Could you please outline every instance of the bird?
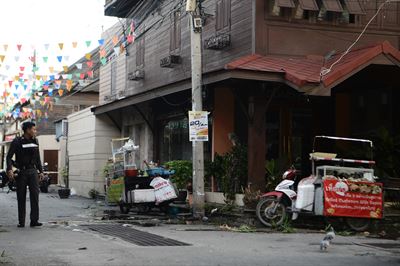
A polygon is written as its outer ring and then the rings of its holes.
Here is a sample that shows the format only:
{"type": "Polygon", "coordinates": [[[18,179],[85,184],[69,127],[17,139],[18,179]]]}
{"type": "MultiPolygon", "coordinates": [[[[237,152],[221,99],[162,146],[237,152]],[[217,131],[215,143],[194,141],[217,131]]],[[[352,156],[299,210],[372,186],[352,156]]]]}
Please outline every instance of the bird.
{"type": "Polygon", "coordinates": [[[326,233],[326,234],[320,244],[320,250],[322,251],[326,251],[335,237],[336,236],[333,227],[330,227],[330,231],[326,233]]]}

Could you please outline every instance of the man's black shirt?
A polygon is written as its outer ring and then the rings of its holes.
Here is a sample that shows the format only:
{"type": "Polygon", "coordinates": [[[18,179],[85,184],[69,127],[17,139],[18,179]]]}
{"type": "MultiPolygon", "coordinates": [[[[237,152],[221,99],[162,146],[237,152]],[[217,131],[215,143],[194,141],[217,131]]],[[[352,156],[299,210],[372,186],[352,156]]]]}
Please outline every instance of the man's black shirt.
{"type": "Polygon", "coordinates": [[[39,146],[37,139],[33,138],[29,139],[22,137],[16,137],[12,142],[9,150],[7,156],[7,171],[12,170],[12,159],[15,153],[16,159],[16,164],[17,168],[21,170],[28,169],[36,168],[42,174],[42,164],[40,159],[39,146]]]}

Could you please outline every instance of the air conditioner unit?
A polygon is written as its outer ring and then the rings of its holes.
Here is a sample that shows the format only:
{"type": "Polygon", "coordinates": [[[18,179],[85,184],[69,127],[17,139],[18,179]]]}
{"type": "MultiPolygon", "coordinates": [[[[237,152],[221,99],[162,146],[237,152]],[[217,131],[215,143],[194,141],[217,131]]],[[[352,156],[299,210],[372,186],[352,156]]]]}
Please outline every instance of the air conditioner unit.
{"type": "Polygon", "coordinates": [[[125,90],[121,90],[123,91],[119,91],[117,97],[118,100],[124,98],[125,98],[125,90]]]}
{"type": "Polygon", "coordinates": [[[131,80],[135,81],[144,79],[144,74],[145,76],[144,70],[137,70],[134,72],[130,72],[128,75],[128,79],[131,80]]]}
{"type": "Polygon", "coordinates": [[[177,55],[170,55],[166,57],[165,57],[160,60],[160,66],[166,68],[172,68],[177,65],[180,64],[181,64],[181,57],[177,55]]]}

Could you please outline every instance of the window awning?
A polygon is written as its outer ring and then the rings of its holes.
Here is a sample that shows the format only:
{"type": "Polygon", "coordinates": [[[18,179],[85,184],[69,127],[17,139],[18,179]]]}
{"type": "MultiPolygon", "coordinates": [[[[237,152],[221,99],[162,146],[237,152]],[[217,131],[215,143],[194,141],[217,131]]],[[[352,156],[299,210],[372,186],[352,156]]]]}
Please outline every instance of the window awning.
{"type": "Polygon", "coordinates": [[[358,15],[362,15],[366,13],[365,12],[362,8],[361,5],[358,0],[344,0],[345,6],[346,4],[347,9],[350,14],[358,15]]]}
{"type": "Polygon", "coordinates": [[[322,0],[323,4],[327,11],[336,12],[343,12],[343,8],[339,0],[322,0]]]}
{"type": "Polygon", "coordinates": [[[319,11],[319,8],[315,0],[299,0],[300,6],[303,10],[315,11],[319,11]]]}
{"type": "Polygon", "coordinates": [[[277,6],[281,7],[294,8],[295,6],[294,1],[292,0],[277,0],[277,6]]]}

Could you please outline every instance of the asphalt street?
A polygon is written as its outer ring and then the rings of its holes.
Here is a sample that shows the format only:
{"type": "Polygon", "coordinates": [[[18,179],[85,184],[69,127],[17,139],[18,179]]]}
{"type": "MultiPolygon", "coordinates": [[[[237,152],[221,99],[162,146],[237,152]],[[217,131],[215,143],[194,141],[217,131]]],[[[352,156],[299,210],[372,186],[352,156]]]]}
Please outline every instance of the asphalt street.
{"type": "Polygon", "coordinates": [[[76,197],[68,199],[59,199],[56,194],[40,194],[41,221],[45,223],[42,228],[17,228],[16,194],[0,191],[0,265],[230,265],[353,265],[371,266],[384,265],[400,265],[400,250],[398,241],[375,239],[362,236],[353,236],[349,237],[337,236],[326,252],[320,252],[319,243],[325,234],[304,232],[287,234],[279,233],[243,233],[220,231],[218,226],[202,225],[162,225],[154,227],[143,227],[127,224],[125,226],[187,243],[190,246],[162,247],[158,246],[144,247],[124,241],[117,237],[105,235],[88,229],[88,225],[106,223],[115,223],[115,221],[102,221],[98,215],[102,212],[102,208],[95,201],[76,197]],[[381,243],[381,247],[376,246],[381,243]]]}

